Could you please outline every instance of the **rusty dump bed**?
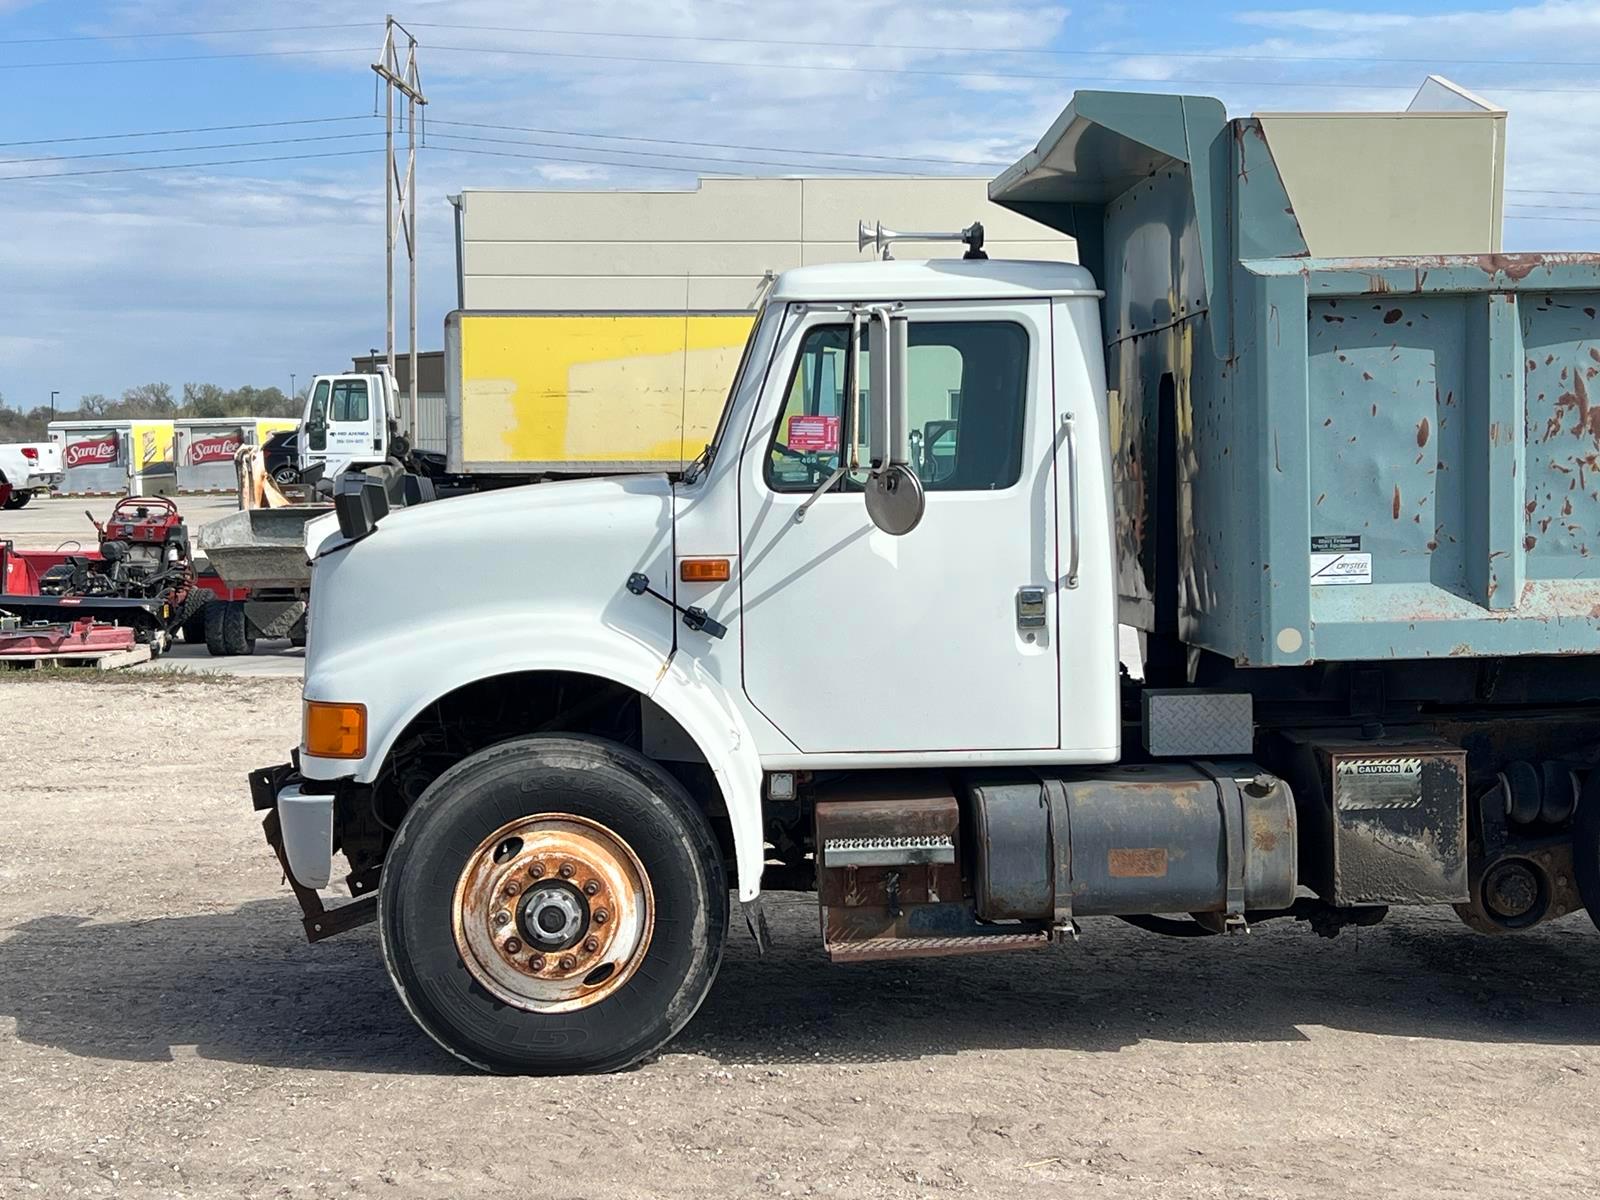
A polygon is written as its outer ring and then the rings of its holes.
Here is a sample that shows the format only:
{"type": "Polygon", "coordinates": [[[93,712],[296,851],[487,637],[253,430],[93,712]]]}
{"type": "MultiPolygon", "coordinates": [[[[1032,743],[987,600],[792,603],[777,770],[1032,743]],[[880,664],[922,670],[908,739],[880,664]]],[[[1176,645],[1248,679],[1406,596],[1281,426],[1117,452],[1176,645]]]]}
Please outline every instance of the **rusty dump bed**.
{"type": "Polygon", "coordinates": [[[1228,121],[1216,100],[1081,92],[1038,148],[991,184],[993,198],[1078,237],[1081,259],[1103,279],[1123,620],[1147,630],[1173,629],[1186,641],[1249,666],[1457,656],[1600,654],[1600,393],[1600,255],[1499,253],[1498,159],[1485,158],[1440,196],[1410,158],[1384,159],[1397,148],[1457,133],[1462,114],[1373,114],[1371,154],[1349,164],[1345,193],[1309,188],[1302,137],[1351,139],[1348,126],[1305,127],[1312,115],[1228,121]],[[1438,235],[1406,199],[1412,187],[1440,206],[1438,235]],[[1488,247],[1482,253],[1433,253],[1432,237],[1488,247]],[[1366,253],[1403,237],[1428,254],[1366,253]],[[1474,185],[1484,203],[1442,207],[1474,185]]]}

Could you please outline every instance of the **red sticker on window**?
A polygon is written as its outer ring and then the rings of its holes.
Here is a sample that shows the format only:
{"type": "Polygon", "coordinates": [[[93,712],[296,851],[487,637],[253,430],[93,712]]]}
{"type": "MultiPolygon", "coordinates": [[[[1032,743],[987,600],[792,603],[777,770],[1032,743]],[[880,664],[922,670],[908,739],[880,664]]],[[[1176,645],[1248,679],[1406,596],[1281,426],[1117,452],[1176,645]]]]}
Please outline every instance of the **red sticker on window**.
{"type": "Polygon", "coordinates": [[[839,445],[840,421],[839,416],[819,415],[794,415],[789,418],[786,443],[790,450],[805,451],[836,451],[839,445]]]}

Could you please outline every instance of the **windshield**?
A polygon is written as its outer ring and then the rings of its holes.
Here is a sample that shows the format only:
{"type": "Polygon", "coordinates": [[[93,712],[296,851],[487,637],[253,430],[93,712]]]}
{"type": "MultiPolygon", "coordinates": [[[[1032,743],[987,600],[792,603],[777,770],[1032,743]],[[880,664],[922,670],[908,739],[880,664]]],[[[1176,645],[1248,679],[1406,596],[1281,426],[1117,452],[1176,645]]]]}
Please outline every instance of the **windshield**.
{"type": "Polygon", "coordinates": [[[685,482],[693,483],[710,464],[725,434],[734,402],[753,352],[753,348],[768,317],[771,307],[764,307],[757,319],[753,322],[734,374],[713,436],[700,453],[685,469],[684,478],[685,482]]]}

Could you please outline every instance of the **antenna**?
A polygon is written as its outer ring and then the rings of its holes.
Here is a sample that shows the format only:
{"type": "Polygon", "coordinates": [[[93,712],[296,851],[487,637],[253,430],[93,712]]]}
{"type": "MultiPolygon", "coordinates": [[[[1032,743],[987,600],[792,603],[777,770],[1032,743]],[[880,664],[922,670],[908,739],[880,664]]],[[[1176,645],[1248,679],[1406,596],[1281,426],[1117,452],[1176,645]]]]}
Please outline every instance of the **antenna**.
{"type": "Polygon", "coordinates": [[[958,231],[946,232],[920,232],[898,231],[887,229],[879,222],[870,226],[862,219],[858,224],[858,252],[872,245],[883,261],[892,261],[891,244],[897,241],[959,241],[969,247],[962,257],[967,260],[983,260],[989,258],[983,249],[984,229],[979,221],[958,231]]]}

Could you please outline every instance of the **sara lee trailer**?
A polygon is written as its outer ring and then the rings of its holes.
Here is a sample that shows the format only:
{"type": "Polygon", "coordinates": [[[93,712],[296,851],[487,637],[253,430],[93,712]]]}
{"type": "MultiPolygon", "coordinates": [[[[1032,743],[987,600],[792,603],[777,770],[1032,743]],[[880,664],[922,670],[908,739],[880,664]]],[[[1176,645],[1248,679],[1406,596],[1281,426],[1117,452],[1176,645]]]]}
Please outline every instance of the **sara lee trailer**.
{"type": "Polygon", "coordinates": [[[61,447],[63,479],[59,491],[69,495],[154,495],[171,493],[176,479],[173,458],[173,421],[163,419],[60,421],[49,423],[47,436],[61,447]]]}
{"type": "Polygon", "coordinates": [[[177,490],[181,493],[234,492],[238,486],[234,458],[241,447],[262,445],[274,431],[295,428],[300,422],[295,418],[245,417],[179,419],[174,422],[173,457],[177,490]]]}
{"type": "Polygon", "coordinates": [[[1489,110],[1233,119],[1206,97],[1080,92],[1036,148],[992,184],[992,198],[1077,238],[1083,265],[987,260],[971,227],[967,259],[805,267],[781,275],[760,310],[709,447],[682,471],[548,483],[390,510],[382,483],[350,475],[305,540],[313,564],[302,739],[291,761],[253,772],[250,790],[316,939],[376,916],[389,977],[420,1026],[468,1063],[534,1073],[618,1069],[681,1030],[711,986],[730,925],[730,886],[759,938],[766,890],[815,888],[826,955],[838,961],[1043,949],[1110,915],[1162,934],[1230,936],[1272,919],[1306,919],[1324,934],[1381,920],[1392,906],[1452,905],[1470,927],[1505,937],[1600,902],[1599,442],[1587,395],[1600,364],[1600,257],[1500,253],[1497,237],[1503,115],[1489,110]],[[1119,674],[1118,620],[1141,631],[1145,679],[1119,674]],[[336,853],[355,902],[328,906],[336,853]]]}

